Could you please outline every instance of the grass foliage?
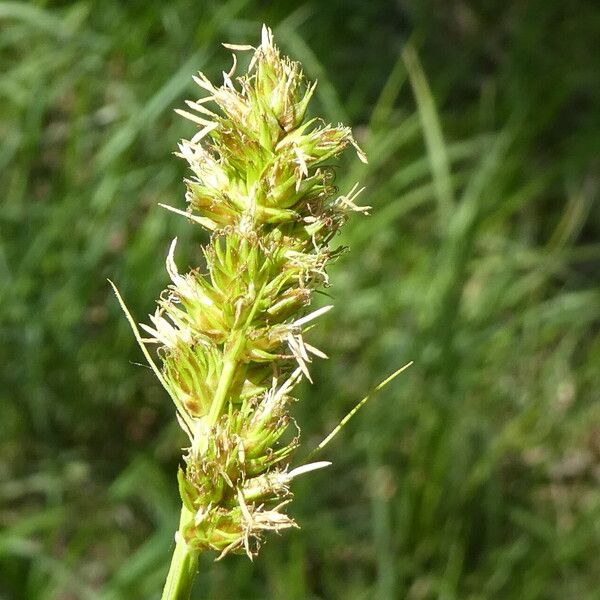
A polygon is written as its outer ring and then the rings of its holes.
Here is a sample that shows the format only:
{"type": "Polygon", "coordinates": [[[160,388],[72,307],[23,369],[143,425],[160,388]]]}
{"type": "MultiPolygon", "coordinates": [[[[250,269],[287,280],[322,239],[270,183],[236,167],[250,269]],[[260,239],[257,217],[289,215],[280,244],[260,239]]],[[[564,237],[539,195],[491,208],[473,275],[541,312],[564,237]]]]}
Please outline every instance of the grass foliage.
{"type": "Polygon", "coordinates": [[[171,154],[191,128],[172,112],[194,88],[190,76],[199,68],[214,76],[229,68],[229,55],[218,42],[254,42],[262,20],[271,24],[283,51],[303,62],[309,78],[318,78],[317,109],[330,120],[352,122],[371,163],[339,169],[341,190],[360,180],[369,187],[363,200],[374,207],[372,216],[348,224],[342,240],[354,249],[332,268],[334,310],[325,317],[313,341],[333,358],[314,370],[315,386],[302,392],[307,401],[296,407],[309,451],[377,381],[412,358],[416,364],[372,401],[324,452],[335,466],[297,482],[294,514],[304,529],[269,541],[255,565],[240,557],[202,563],[197,585],[199,598],[528,599],[598,598],[600,586],[600,409],[596,391],[600,372],[600,213],[598,209],[599,58],[593,47],[600,34],[600,17],[592,2],[450,2],[345,2],[309,3],[232,1],[107,2],[0,2],[0,190],[0,600],[127,600],[157,598],[166,573],[179,507],[174,471],[184,441],[174,422],[172,405],[142,361],[105,279],[114,279],[140,321],[167,280],[162,263],[170,238],[178,234],[180,256],[200,263],[199,241],[183,220],[157,207],[158,201],[181,207],[183,167],[171,154]]]}

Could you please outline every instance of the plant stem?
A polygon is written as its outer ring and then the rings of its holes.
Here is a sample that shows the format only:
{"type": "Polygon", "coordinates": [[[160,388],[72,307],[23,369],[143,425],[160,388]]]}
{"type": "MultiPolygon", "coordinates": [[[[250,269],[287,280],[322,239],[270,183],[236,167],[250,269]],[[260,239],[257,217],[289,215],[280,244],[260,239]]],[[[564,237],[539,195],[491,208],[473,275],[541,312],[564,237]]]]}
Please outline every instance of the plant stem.
{"type": "Polygon", "coordinates": [[[215,425],[220,416],[238,365],[238,356],[245,342],[245,331],[234,331],[231,335],[235,340],[225,357],[222,369],[215,393],[207,417],[208,426],[211,427],[215,425]]]}
{"type": "Polygon", "coordinates": [[[176,535],[176,543],[161,600],[189,600],[194,580],[197,570],[198,552],[190,548],[183,537],[183,530],[184,526],[193,517],[191,512],[184,506],[182,506],[178,535],[176,535]]]}
{"type": "Polygon", "coordinates": [[[234,376],[237,362],[234,358],[227,358],[224,363],[223,368],[218,384],[208,415],[208,425],[213,426],[217,421],[220,415],[226,399],[228,391],[234,376]]]}

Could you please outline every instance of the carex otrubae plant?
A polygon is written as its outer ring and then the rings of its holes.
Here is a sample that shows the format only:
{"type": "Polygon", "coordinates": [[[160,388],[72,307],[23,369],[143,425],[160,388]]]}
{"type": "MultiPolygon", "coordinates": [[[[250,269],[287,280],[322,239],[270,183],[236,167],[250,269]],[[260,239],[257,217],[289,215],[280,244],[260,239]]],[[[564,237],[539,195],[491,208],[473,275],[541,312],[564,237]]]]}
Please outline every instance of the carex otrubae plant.
{"type": "Polygon", "coordinates": [[[171,282],[158,301],[149,323],[140,326],[150,337],[142,338],[124,307],[146,357],[175,403],[179,424],[190,439],[177,477],[183,506],[175,551],[163,598],[187,598],[200,552],[214,549],[220,558],[230,552],[246,552],[251,558],[258,550],[264,533],[297,526],[284,509],[291,499],[290,482],[298,475],[329,464],[321,461],[290,468],[300,431],[288,412],[295,387],[304,377],[310,380],[309,367],[314,357],[326,356],[304,339],[304,334],[329,307],[311,309],[313,291],[328,285],[327,265],[344,250],[331,242],[350,214],[368,210],[355,204],[358,185],[341,196],[335,187],[332,161],[350,146],[366,161],[349,128],[306,116],[315,85],[307,82],[298,63],[280,55],[270,30],[264,26],[259,47],[224,45],[234,52],[232,71],[223,74],[223,84],[217,87],[201,73],[194,78],[204,95],[177,112],[197,124],[198,132],[180,143],[178,155],[187,161],[192,174],[185,180],[187,211],[170,208],[210,231],[210,242],[203,249],[205,265],[181,275],[175,263],[176,240],[172,241],[166,263],[171,282]],[[236,52],[252,52],[246,75],[236,77],[236,52]],[[159,367],[146,348],[151,344],[158,345],[159,367]]]}

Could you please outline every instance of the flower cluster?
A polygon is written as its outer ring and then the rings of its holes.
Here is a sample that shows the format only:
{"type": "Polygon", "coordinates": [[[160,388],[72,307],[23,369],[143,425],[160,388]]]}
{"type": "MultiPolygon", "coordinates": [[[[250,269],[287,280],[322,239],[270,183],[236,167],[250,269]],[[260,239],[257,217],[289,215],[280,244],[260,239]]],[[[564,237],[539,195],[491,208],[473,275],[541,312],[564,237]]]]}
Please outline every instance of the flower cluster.
{"type": "Polygon", "coordinates": [[[349,129],[305,117],[315,86],[307,84],[298,63],[281,57],[268,28],[264,27],[260,46],[226,46],[234,51],[234,65],[219,88],[201,74],[194,80],[208,95],[187,103],[189,110],[177,111],[198,125],[198,133],[180,144],[179,153],[189,164],[192,175],[186,180],[188,212],[178,211],[211,232],[211,241],[204,250],[206,269],[180,274],[174,260],[176,241],[172,243],[166,264],[172,283],[162,294],[150,324],[141,326],[151,336],[143,342],[160,344],[161,380],[176,403],[180,424],[191,440],[178,480],[186,515],[179,533],[187,545],[195,550],[244,551],[253,556],[265,531],[283,529],[296,525],[282,510],[290,499],[289,483],[297,475],[327,465],[319,461],[290,470],[289,464],[300,434],[288,412],[293,387],[304,377],[308,378],[311,359],[326,356],[303,339],[307,325],[330,307],[309,310],[313,290],[328,283],[326,266],[341,250],[330,248],[330,241],[351,211],[366,211],[355,204],[357,185],[347,195],[337,196],[330,161],[351,145],[365,161],[349,129]],[[247,75],[235,78],[236,52],[253,51],[247,75]]]}

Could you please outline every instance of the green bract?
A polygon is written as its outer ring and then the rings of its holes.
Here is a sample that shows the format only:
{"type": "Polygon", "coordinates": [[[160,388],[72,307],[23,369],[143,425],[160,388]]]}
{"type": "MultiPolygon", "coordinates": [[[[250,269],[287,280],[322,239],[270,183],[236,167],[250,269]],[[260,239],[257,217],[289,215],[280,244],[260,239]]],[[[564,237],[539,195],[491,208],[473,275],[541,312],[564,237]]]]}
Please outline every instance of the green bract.
{"type": "Polygon", "coordinates": [[[198,125],[198,132],[180,144],[179,155],[188,161],[192,174],[186,181],[187,217],[211,231],[211,241],[204,251],[206,269],[180,274],[175,264],[175,239],[166,262],[172,283],[161,295],[156,312],[142,328],[151,336],[143,342],[159,344],[162,364],[159,375],[177,406],[179,422],[191,441],[178,477],[184,509],[177,542],[194,551],[217,550],[221,556],[230,551],[245,551],[250,557],[257,551],[263,532],[296,525],[281,509],[290,499],[289,483],[297,475],[329,464],[322,462],[288,468],[300,434],[287,412],[294,386],[308,374],[312,357],[326,355],[304,341],[303,330],[310,322],[331,307],[310,311],[313,290],[328,284],[326,266],[341,250],[328,245],[350,212],[367,210],[356,206],[357,185],[345,196],[337,196],[330,161],[351,145],[365,161],[348,127],[327,125],[319,119],[306,120],[307,107],[316,85],[306,83],[299,64],[281,56],[273,43],[271,31],[264,26],[259,47],[227,46],[236,51],[254,50],[247,74],[234,80],[236,61],[219,88],[201,74],[195,80],[209,95],[188,104],[189,111],[177,111],[198,125]]]}

